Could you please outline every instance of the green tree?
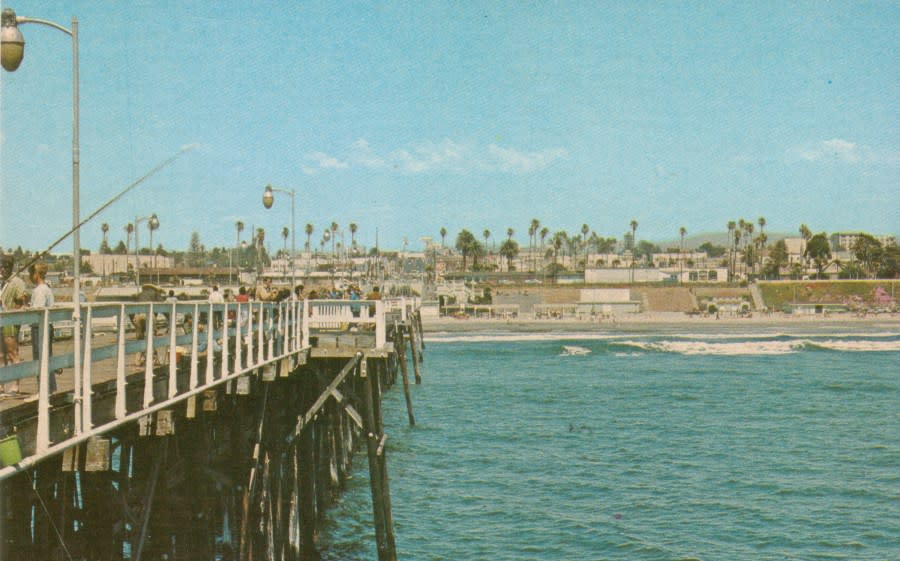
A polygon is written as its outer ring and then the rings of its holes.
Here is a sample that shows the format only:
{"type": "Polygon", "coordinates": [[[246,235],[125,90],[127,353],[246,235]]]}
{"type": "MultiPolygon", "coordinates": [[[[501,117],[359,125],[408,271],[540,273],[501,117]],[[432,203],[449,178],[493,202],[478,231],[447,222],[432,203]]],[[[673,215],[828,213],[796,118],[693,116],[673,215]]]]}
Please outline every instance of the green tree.
{"type": "Polygon", "coordinates": [[[817,271],[817,278],[824,278],[824,270],[827,266],[831,258],[831,250],[829,241],[825,233],[821,232],[811,237],[808,242],[804,254],[805,257],[813,262],[817,271]]]}
{"type": "Polygon", "coordinates": [[[507,239],[501,246],[499,250],[500,255],[507,259],[507,271],[512,271],[512,261],[519,255],[519,245],[515,240],[507,239]]]}
{"type": "Polygon", "coordinates": [[[474,252],[475,247],[479,245],[474,235],[465,228],[458,233],[455,244],[455,248],[463,255],[463,271],[467,270],[467,259],[474,252]]]}
{"type": "Polygon", "coordinates": [[[439,231],[441,238],[441,247],[444,248],[445,244],[445,240],[447,233],[448,233],[446,228],[445,227],[441,227],[440,232],[439,231]]]}
{"type": "Polygon", "coordinates": [[[873,276],[877,274],[878,270],[878,265],[881,259],[883,252],[883,247],[881,243],[871,235],[863,233],[859,235],[852,249],[854,257],[861,263],[866,276],[873,276]]]}
{"type": "Polygon", "coordinates": [[[710,242],[705,242],[696,248],[704,252],[711,258],[716,258],[724,256],[727,251],[727,248],[723,246],[719,246],[715,245],[710,242]]]}
{"type": "Polygon", "coordinates": [[[643,240],[638,243],[633,252],[635,259],[641,258],[649,262],[652,260],[652,255],[656,253],[661,253],[661,248],[657,245],[645,240],[643,240]]]}
{"type": "Polygon", "coordinates": [[[781,269],[788,265],[789,255],[786,243],[783,239],[775,243],[770,252],[768,261],[763,271],[765,278],[779,279],[781,269]]]}
{"type": "Polygon", "coordinates": [[[893,245],[889,245],[884,248],[881,256],[878,274],[879,278],[893,279],[900,278],[900,247],[893,245]]]}
{"type": "Polygon", "coordinates": [[[201,242],[199,232],[195,230],[192,232],[189,244],[187,259],[188,266],[195,267],[202,267],[205,263],[205,249],[201,242]]]}

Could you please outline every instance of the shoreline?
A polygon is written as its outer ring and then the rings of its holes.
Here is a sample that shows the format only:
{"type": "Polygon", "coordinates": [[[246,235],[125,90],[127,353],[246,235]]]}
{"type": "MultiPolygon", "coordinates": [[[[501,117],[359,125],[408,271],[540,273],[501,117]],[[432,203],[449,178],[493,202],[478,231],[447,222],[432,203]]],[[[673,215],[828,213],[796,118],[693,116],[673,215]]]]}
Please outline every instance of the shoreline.
{"type": "Polygon", "coordinates": [[[534,333],[618,331],[622,330],[639,331],[666,331],[671,329],[696,328],[703,330],[723,329],[729,331],[736,331],[741,329],[792,328],[828,331],[839,329],[850,329],[864,332],[878,330],[900,331],[900,313],[858,316],[793,316],[781,314],[763,314],[746,317],[692,317],[681,313],[647,312],[627,315],[611,316],[598,321],[567,319],[486,319],[422,318],[422,326],[424,334],[451,333],[480,333],[491,332],[534,333]]]}

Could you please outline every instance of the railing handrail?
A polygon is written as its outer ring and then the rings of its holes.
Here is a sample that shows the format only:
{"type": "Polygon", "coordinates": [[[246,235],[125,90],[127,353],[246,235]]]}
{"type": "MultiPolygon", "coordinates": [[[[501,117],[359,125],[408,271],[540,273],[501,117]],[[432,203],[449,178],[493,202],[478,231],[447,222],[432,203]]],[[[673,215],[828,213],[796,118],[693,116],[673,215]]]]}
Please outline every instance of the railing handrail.
{"type": "Polygon", "coordinates": [[[303,352],[308,352],[310,332],[329,322],[339,321],[342,328],[374,323],[376,349],[382,349],[386,345],[388,316],[408,318],[421,304],[417,297],[379,300],[296,300],[211,303],[207,300],[168,302],[146,302],[124,301],[80,304],[85,347],[81,380],[76,382],[74,400],[83,405],[72,409],[74,431],[51,443],[49,381],[53,371],[74,366],[75,352],[50,354],[50,325],[71,323],[74,308],[71,304],[0,312],[0,325],[37,326],[41,347],[38,359],[0,367],[0,384],[38,375],[38,415],[34,446],[25,459],[14,466],[0,467],[0,480],[32,465],[41,459],[137,418],[172,405],[258,368],[294,368],[303,352]],[[115,402],[112,415],[96,424],[92,412],[93,392],[92,377],[95,364],[103,360],[115,362],[115,402]],[[144,396],[139,409],[126,411],[126,357],[139,352],[146,352],[143,374],[144,396]],[[168,354],[167,386],[163,396],[155,386],[163,381],[165,365],[154,366],[155,351],[164,346],[168,354]],[[152,315],[154,319],[146,324],[146,335],[141,338],[126,337],[126,332],[137,331],[136,317],[152,315]],[[94,330],[109,330],[102,320],[113,319],[114,338],[94,340],[94,330]],[[179,348],[189,355],[188,364],[178,365],[179,348]],[[166,329],[164,333],[157,335],[156,328],[162,322],[166,329]]]}

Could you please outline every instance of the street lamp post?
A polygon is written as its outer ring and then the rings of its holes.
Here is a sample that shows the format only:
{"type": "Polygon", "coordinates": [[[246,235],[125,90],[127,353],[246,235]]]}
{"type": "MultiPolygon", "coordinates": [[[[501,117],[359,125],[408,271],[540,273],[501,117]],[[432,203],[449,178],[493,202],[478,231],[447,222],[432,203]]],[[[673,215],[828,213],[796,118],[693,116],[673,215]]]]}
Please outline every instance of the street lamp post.
{"type": "Polygon", "coordinates": [[[291,273],[291,286],[290,291],[292,300],[295,296],[296,279],[295,256],[296,222],[295,217],[295,189],[291,188],[290,190],[282,189],[267,185],[265,188],[262,200],[263,205],[266,209],[270,209],[274,203],[274,192],[279,192],[287,194],[291,197],[291,273]]]}
{"type": "Polygon", "coordinates": [[[153,231],[159,227],[159,221],[155,212],[151,215],[143,217],[136,217],[134,222],[135,228],[135,248],[136,265],[136,283],[139,291],[141,286],[140,277],[140,254],[139,231],[139,223],[147,220],[150,233],[151,252],[152,250],[152,237],[153,231]]]}
{"type": "Polygon", "coordinates": [[[6,7],[0,15],[0,63],[5,70],[12,72],[16,71],[24,57],[25,39],[18,27],[19,24],[34,23],[54,28],[70,36],[72,41],[72,94],[73,104],[72,139],[72,211],[73,233],[73,289],[72,293],[73,315],[74,364],[73,369],[74,387],[78,412],[75,416],[75,434],[82,432],[85,422],[90,426],[91,420],[82,418],[82,410],[81,394],[82,390],[81,367],[80,252],[80,154],[79,131],[79,90],[78,23],[77,18],[72,16],[70,30],[56,23],[46,20],[21,16],[17,16],[14,10],[6,7]]]}

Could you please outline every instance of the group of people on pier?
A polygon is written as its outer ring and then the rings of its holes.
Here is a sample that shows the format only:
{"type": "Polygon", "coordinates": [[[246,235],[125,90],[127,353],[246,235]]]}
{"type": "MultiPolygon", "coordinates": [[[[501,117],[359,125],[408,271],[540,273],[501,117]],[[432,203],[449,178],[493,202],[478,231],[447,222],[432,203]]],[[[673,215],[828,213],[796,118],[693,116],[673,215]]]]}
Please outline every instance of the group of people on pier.
{"type": "MultiPolygon", "coordinates": [[[[28,278],[32,285],[30,293],[25,283],[15,271],[16,263],[12,256],[3,256],[0,260],[0,311],[11,311],[29,308],[46,308],[54,306],[54,295],[46,281],[48,266],[39,260],[28,265],[28,278]]],[[[11,365],[22,361],[19,351],[21,325],[4,325],[2,329],[2,341],[0,341],[0,355],[3,365],[11,365]]],[[[42,348],[41,331],[39,324],[31,324],[30,329],[30,338],[32,349],[32,360],[39,360],[42,348]]],[[[21,395],[19,381],[17,380],[9,384],[0,384],[0,394],[4,397],[21,395]]],[[[51,324],[48,329],[48,355],[52,355],[53,327],[51,324]]],[[[50,371],[50,393],[56,390],[56,371],[50,371]]]]}

